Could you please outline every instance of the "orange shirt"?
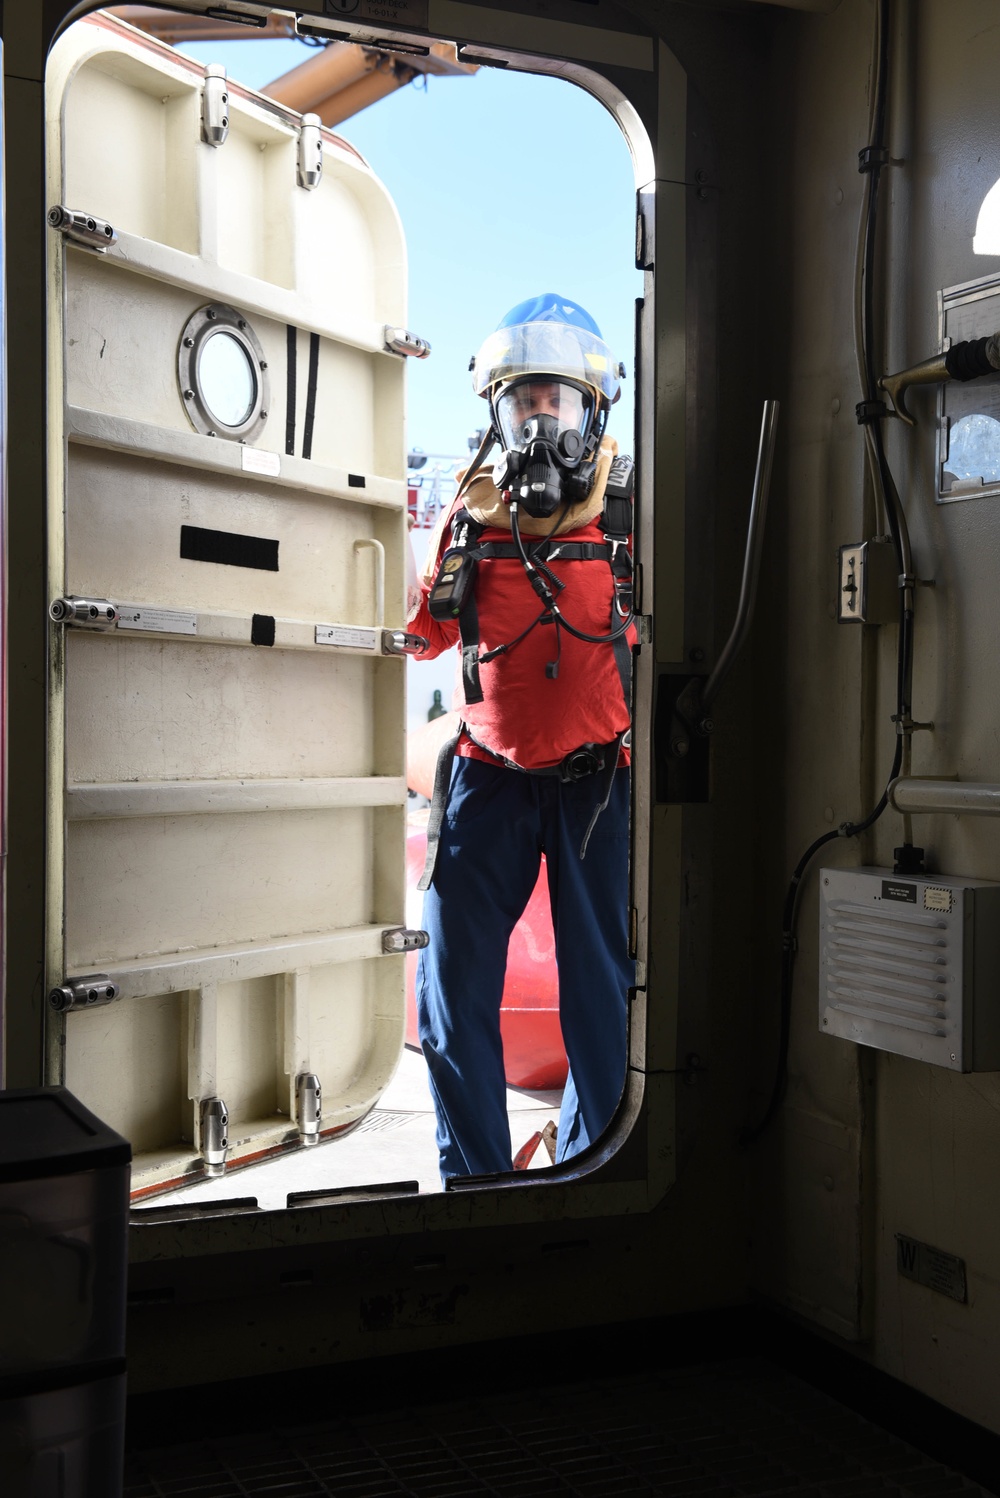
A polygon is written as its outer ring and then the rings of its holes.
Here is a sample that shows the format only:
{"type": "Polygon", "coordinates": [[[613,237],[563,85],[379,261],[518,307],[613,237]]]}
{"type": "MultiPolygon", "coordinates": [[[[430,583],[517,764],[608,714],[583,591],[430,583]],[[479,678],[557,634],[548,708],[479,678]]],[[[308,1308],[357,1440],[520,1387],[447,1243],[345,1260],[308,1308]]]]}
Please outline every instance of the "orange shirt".
{"type": "MultiPolygon", "coordinates": [[[[459,658],[453,705],[476,738],[490,750],[528,770],[553,766],[584,743],[609,744],[629,726],[629,715],[612,644],[583,642],[560,628],[540,622],[512,649],[479,666],[484,701],[465,705],[459,658]],[[558,675],[552,680],[546,673],[546,664],[559,659],[558,675]]],[[[474,587],[479,620],[481,657],[499,645],[512,643],[544,610],[517,557],[479,560],[474,587]]],[[[556,598],[559,611],[572,625],[592,635],[607,635],[620,620],[613,608],[613,577],[607,559],[569,560],[556,557],[545,565],[566,585],[556,598]]],[[[430,647],[421,658],[433,658],[459,642],[458,621],[435,621],[428,612],[425,592],[419,611],[407,628],[429,639],[430,647]]],[[[593,522],[562,537],[567,542],[604,541],[601,526],[593,522]]],[[[457,753],[494,762],[463,734],[457,753]]],[[[483,532],[481,542],[511,542],[511,532],[490,527],[483,532]]],[[[635,641],[634,625],[625,636],[630,647],[635,641]]],[[[629,762],[624,751],[620,763],[629,762]]]]}

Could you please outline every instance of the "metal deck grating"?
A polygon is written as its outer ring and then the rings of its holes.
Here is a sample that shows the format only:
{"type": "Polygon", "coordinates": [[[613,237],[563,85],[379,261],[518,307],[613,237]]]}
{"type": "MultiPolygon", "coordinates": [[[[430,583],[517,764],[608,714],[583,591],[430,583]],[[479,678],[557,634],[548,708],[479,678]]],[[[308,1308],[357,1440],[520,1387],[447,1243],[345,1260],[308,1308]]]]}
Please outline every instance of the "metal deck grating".
{"type": "Polygon", "coordinates": [[[523,1391],[382,1411],[358,1411],[326,1423],[133,1452],[126,1458],[125,1498],[469,1498],[630,1498],[634,1495],[695,1498],[996,1498],[980,1487],[762,1359],[748,1359],[550,1387],[540,1383],[523,1391]]]}

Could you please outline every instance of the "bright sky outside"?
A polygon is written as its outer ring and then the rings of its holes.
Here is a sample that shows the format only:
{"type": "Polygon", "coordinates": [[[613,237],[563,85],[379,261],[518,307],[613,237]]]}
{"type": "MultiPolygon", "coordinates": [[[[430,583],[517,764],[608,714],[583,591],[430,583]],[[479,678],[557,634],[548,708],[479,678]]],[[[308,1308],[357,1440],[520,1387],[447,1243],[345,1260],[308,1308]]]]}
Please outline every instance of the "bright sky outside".
{"type": "MultiPolygon", "coordinates": [[[[409,251],[409,328],[432,344],[430,360],[409,362],[408,444],[426,452],[466,454],[468,435],[485,424],[485,403],[472,393],[468,359],[511,306],[545,290],[580,302],[596,320],[615,357],[625,360],[628,377],[608,428],[624,451],[632,451],[634,301],[641,293],[641,274],[634,269],[634,183],[628,147],[614,120],[595,98],[564,80],[483,68],[472,77],[430,77],[427,87],[409,85],[344,122],[336,131],[358,148],[389,189],[401,216],[409,251]]],[[[180,49],[202,61],[223,62],[230,77],[256,89],[314,54],[298,41],[246,41],[186,44],[180,49]]]]}

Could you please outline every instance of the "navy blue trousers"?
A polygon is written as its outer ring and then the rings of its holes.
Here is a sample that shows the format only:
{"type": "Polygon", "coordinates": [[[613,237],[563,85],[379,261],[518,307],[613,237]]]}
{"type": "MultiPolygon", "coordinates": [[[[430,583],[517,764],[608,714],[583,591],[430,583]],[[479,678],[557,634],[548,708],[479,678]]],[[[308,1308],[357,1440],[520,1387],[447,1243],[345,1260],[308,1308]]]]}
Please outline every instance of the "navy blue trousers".
{"type": "Polygon", "coordinates": [[[416,987],[419,1034],[435,1106],[441,1177],[511,1171],[512,1160],[499,1015],[510,936],[537,882],[541,853],[545,853],[558,967],[560,1020],[570,1068],[560,1114],[556,1158],[563,1161],[585,1148],[605,1130],[622,1092],[625,1074],[627,988],[634,981],[627,940],[629,771],[618,769],[608,806],[596,823],[584,861],[578,856],[584,833],[607,782],[602,774],[566,785],[554,777],[538,777],[464,757],[456,757],[432,887],[425,894],[423,921],[431,942],[420,954],[416,987]]]}

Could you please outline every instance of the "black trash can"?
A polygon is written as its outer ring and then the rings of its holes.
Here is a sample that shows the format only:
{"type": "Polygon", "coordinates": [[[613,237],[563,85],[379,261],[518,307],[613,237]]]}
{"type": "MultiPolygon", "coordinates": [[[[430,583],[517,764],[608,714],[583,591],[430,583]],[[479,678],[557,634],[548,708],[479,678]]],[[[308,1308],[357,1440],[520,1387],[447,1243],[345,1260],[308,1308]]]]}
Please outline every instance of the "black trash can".
{"type": "Polygon", "coordinates": [[[124,1353],[130,1144],[86,1109],[66,1088],[53,1087],[0,1091],[0,1495],[17,1498],[118,1498],[122,1483],[125,1383],[124,1353]]]}

